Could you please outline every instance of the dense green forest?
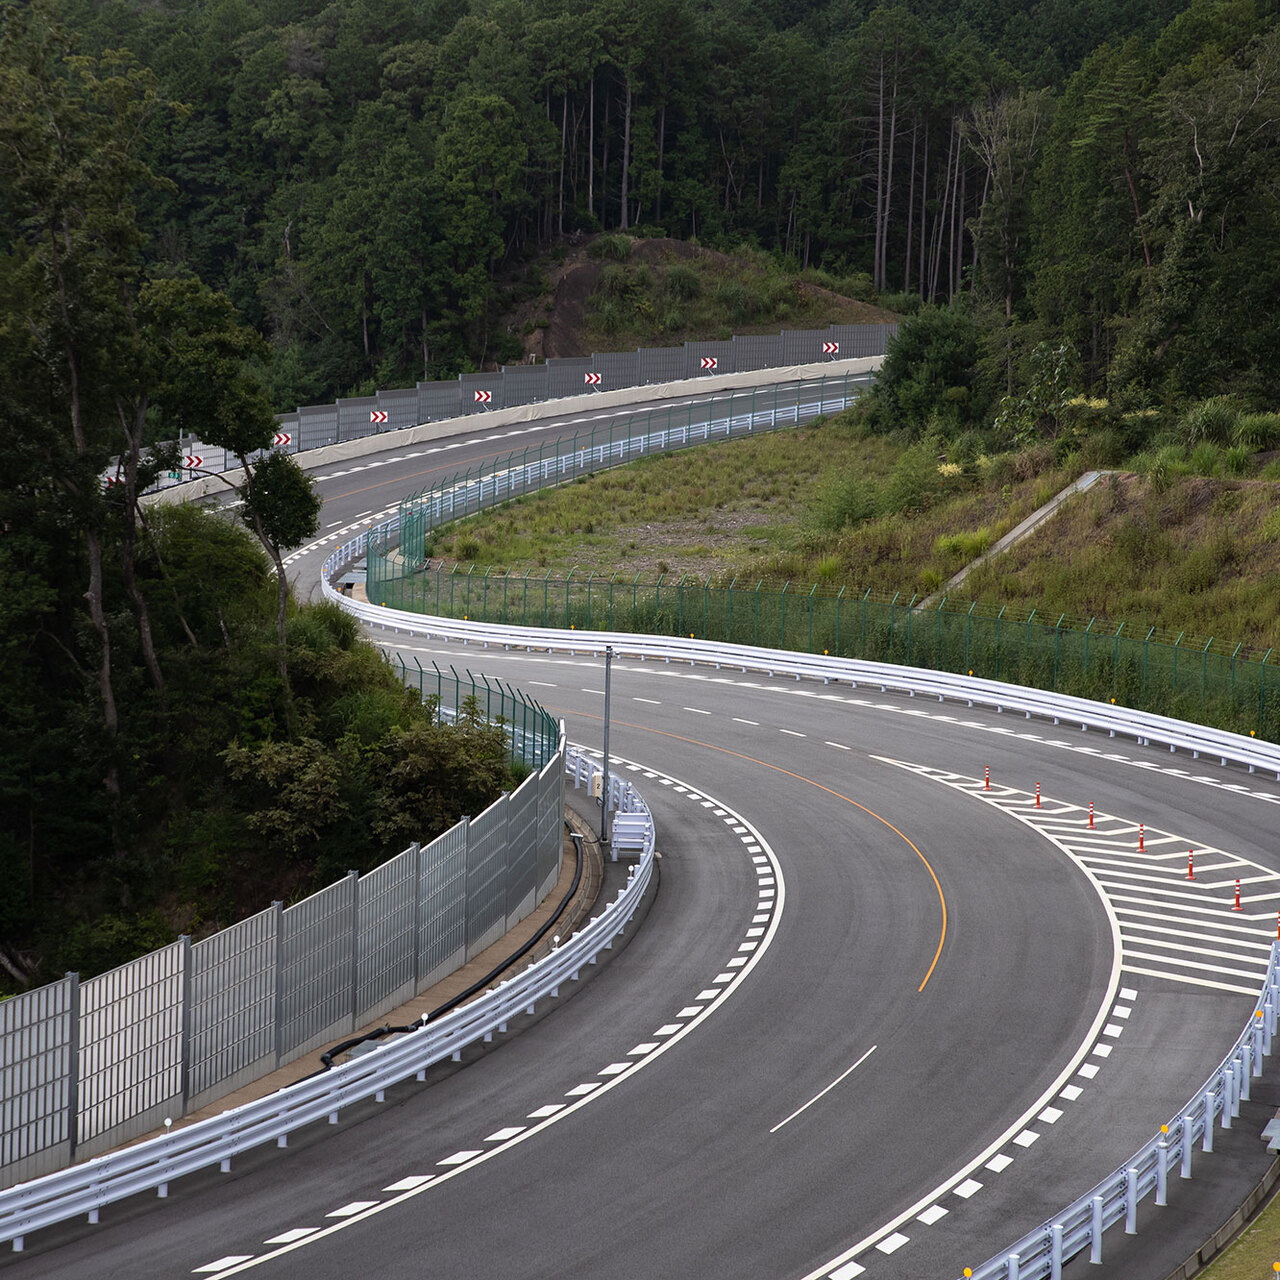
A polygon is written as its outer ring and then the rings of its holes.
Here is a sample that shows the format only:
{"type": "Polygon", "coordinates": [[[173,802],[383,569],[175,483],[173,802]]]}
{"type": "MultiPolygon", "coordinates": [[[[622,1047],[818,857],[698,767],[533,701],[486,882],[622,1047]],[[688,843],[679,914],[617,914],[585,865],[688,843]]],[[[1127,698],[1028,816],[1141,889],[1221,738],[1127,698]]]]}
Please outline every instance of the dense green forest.
{"type": "Polygon", "coordinates": [[[228,299],[187,271],[159,261],[142,205],[172,185],[146,162],[145,129],[172,106],[126,57],[77,58],[43,9],[5,6],[0,81],[0,471],[0,671],[0,992],[74,970],[89,975],[186,931],[199,933],[377,862],[487,806],[510,781],[504,733],[470,716],[457,728],[441,725],[361,637],[355,620],[331,604],[298,608],[290,598],[282,554],[316,531],[320,499],[291,457],[266,451],[276,419],[252,368],[269,350],[262,337],[239,322],[228,299]],[[193,426],[242,459],[235,513],[145,505],[140,496],[169,459],[143,444],[193,426]]]}
{"type": "Polygon", "coordinates": [[[58,0],[57,9],[87,55],[123,48],[151,72],[158,99],[182,104],[146,120],[141,154],[167,182],[138,197],[157,267],[188,271],[228,296],[275,353],[264,373],[277,409],[519,357],[519,344],[500,322],[528,258],[581,231],[642,229],[729,249],[745,242],[801,267],[820,268],[898,306],[963,299],[981,323],[984,386],[993,396],[1031,380],[1030,353],[1040,340],[1070,344],[1078,384],[1141,400],[1230,391],[1269,397],[1276,380],[1278,34],[1269,0],[999,1],[873,6],[865,0],[627,0],[58,0]]]}

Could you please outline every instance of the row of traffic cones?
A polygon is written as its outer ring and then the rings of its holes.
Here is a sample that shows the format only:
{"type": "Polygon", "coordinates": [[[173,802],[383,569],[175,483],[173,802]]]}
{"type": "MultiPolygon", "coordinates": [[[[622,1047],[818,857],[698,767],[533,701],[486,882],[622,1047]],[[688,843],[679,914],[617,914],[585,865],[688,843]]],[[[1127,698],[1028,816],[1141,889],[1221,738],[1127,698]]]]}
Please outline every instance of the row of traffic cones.
{"type": "MultiPolygon", "coordinates": [[[[1243,912],[1240,894],[1240,879],[1235,880],[1233,911],[1243,912]]],[[[1193,882],[1196,878],[1194,872],[1194,850],[1188,850],[1188,860],[1187,879],[1193,882]]],[[[1138,851],[1145,851],[1145,823],[1139,823],[1138,851]]],[[[1089,803],[1088,825],[1090,829],[1095,829],[1095,816],[1094,803],[1091,799],[1089,803]]],[[[1035,792],[1035,807],[1041,808],[1041,784],[1037,781],[1035,792]]],[[[990,790],[990,766],[985,766],[984,771],[984,790],[990,790]]],[[[1280,940],[1280,913],[1278,913],[1277,930],[1277,939],[1280,940]]]]}

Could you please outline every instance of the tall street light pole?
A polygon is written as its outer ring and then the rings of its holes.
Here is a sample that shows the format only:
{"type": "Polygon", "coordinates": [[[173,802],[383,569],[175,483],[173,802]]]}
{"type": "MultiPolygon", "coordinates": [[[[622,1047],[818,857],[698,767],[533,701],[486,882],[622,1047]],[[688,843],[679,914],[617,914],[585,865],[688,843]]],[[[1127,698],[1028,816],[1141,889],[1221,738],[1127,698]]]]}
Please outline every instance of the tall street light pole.
{"type": "Polygon", "coordinates": [[[608,831],[609,765],[610,700],[611,696],[611,668],[613,653],[611,646],[606,646],[605,659],[603,755],[603,772],[602,781],[600,839],[602,847],[607,843],[608,831]]]}

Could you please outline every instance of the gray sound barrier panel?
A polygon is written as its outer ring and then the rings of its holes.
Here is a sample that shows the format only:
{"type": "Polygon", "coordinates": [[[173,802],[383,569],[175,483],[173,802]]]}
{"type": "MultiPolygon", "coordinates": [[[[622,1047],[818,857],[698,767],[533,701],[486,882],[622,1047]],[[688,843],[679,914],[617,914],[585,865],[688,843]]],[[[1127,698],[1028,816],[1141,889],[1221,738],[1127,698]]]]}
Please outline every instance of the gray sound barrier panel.
{"type": "Polygon", "coordinates": [[[407,428],[418,424],[418,393],[416,389],[381,391],[376,398],[377,409],[387,413],[387,422],[377,427],[378,431],[392,431],[407,428]]]}
{"type": "Polygon", "coordinates": [[[418,851],[409,849],[360,878],[358,913],[359,942],[357,970],[357,1025],[372,1020],[415,995],[416,967],[416,890],[418,851]]]}
{"type": "Polygon", "coordinates": [[[185,942],[176,942],[80,985],[77,1154],[87,1157],[150,1130],[167,1115],[180,1114],[183,1089],[183,1015],[185,942]]]}
{"type": "Polygon", "coordinates": [[[548,398],[549,375],[547,365],[520,365],[504,367],[502,376],[504,405],[508,407],[539,402],[548,398]]]}
{"type": "Polygon", "coordinates": [[[639,361],[636,351],[626,353],[606,353],[594,355],[592,370],[601,374],[601,388],[605,390],[618,389],[639,385],[639,361]]]}
{"type": "Polygon", "coordinates": [[[466,957],[467,824],[459,823],[420,851],[418,874],[418,905],[419,991],[425,989],[463,963],[466,957]]]}
{"type": "Polygon", "coordinates": [[[508,927],[529,913],[537,903],[538,777],[531,774],[510,797],[507,830],[506,912],[508,927]]]}
{"type": "Polygon", "coordinates": [[[344,399],[337,402],[339,440],[344,441],[363,438],[385,430],[385,426],[375,420],[375,416],[381,412],[378,398],[374,396],[344,399]]]}
{"type": "Polygon", "coordinates": [[[467,901],[467,955],[468,961],[501,936],[505,929],[505,845],[507,798],[502,796],[470,823],[468,832],[467,901]]]}
{"type": "Polygon", "coordinates": [[[734,345],[732,341],[709,341],[685,343],[686,366],[687,376],[692,377],[719,375],[735,372],[733,365],[734,345]],[[703,359],[713,359],[717,362],[715,368],[710,370],[703,369],[701,363],[703,359]]]}
{"type": "Polygon", "coordinates": [[[815,363],[823,360],[822,344],[832,338],[829,329],[787,330],[781,334],[782,344],[783,364],[788,365],[815,363]]]}
{"type": "Polygon", "coordinates": [[[639,383],[643,385],[657,384],[681,380],[686,377],[686,355],[683,347],[667,347],[665,348],[641,348],[638,352],[639,372],[639,383]]]}
{"type": "MultiPolygon", "coordinates": [[[[591,357],[551,359],[545,364],[548,371],[548,398],[559,398],[579,395],[589,389],[585,381],[585,375],[593,371],[593,363],[591,357]]],[[[600,390],[609,390],[602,380],[600,390]]]]}
{"type": "Polygon", "coordinates": [[[191,946],[189,1037],[187,1060],[188,1107],[195,1108],[222,1096],[261,1074],[264,1066],[273,1066],[276,1050],[276,1008],[278,977],[280,911],[272,907],[191,946]]]}
{"type": "Polygon", "coordinates": [[[735,337],[733,341],[733,360],[734,372],[752,371],[770,368],[779,364],[781,357],[781,338],[777,335],[735,337]]]}
{"type": "Polygon", "coordinates": [[[70,1112],[76,1026],[75,1015],[75,979],[70,977],[0,1002],[0,1189],[60,1166],[69,1158],[71,1137],[70,1112]]]}
{"type": "Polygon", "coordinates": [[[556,753],[538,774],[537,856],[538,862],[537,874],[539,895],[549,892],[559,877],[563,851],[564,809],[564,761],[562,753],[556,753]]]}
{"type": "Polygon", "coordinates": [[[336,405],[304,406],[298,410],[300,448],[308,450],[335,443],[338,439],[338,409],[336,405]]]}
{"type": "Polygon", "coordinates": [[[289,1061],[335,1035],[349,1033],[353,1025],[353,944],[355,877],[349,876],[285,910],[282,921],[280,1063],[289,1061]]]}
{"type": "Polygon", "coordinates": [[[498,372],[459,375],[459,384],[461,391],[461,414],[481,413],[504,407],[502,375],[498,372]],[[490,396],[487,402],[476,397],[490,396]]]}
{"type": "Polygon", "coordinates": [[[460,386],[456,381],[442,382],[419,383],[417,387],[418,403],[418,422],[440,421],[462,416],[463,412],[460,386]]]}

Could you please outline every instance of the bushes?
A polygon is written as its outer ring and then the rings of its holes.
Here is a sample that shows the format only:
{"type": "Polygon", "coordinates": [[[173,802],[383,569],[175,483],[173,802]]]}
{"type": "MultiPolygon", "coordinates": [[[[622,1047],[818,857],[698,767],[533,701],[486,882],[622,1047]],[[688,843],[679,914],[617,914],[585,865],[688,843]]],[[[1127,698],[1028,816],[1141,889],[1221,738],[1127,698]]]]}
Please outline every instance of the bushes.
{"type": "Polygon", "coordinates": [[[975,322],[960,309],[929,307],[903,320],[895,338],[891,339],[880,371],[869,397],[874,425],[882,432],[904,427],[917,435],[933,422],[957,427],[982,421],[983,406],[972,396],[978,347],[978,331],[975,322]]]}

